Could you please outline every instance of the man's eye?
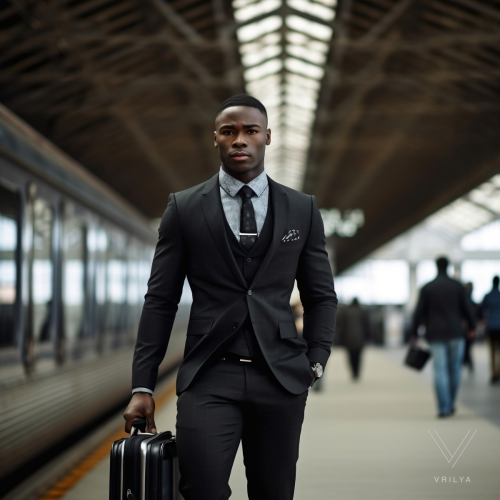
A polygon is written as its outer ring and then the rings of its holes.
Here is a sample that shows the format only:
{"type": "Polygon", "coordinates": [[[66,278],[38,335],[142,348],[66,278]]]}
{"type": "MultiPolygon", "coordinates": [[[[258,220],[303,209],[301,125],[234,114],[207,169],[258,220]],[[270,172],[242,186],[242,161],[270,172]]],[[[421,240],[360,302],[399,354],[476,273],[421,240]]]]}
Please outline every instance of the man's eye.
{"type": "Polygon", "coordinates": [[[252,134],[258,133],[257,132],[257,131],[252,129],[248,130],[248,132],[252,134]]]}

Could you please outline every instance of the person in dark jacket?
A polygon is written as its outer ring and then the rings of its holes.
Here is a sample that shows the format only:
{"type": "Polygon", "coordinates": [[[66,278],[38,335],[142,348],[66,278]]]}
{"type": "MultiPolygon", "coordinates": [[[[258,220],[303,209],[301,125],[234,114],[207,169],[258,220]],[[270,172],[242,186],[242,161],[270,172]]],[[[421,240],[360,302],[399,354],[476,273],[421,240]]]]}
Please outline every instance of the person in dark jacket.
{"type": "Polygon", "coordinates": [[[498,351],[500,350],[500,292],[499,288],[500,278],[496,275],[493,279],[493,288],[484,298],[481,306],[482,314],[486,322],[486,329],[490,342],[491,364],[491,383],[497,383],[500,379],[500,372],[498,351]]]}
{"type": "Polygon", "coordinates": [[[361,361],[361,356],[364,345],[369,335],[368,323],[366,315],[361,306],[357,298],[354,298],[351,304],[343,307],[339,312],[337,326],[339,335],[338,340],[345,348],[347,352],[349,364],[353,380],[359,380],[361,361]]]}
{"type": "Polygon", "coordinates": [[[449,262],[446,257],[441,257],[436,260],[438,271],[438,276],[422,288],[414,317],[413,327],[414,339],[417,334],[418,329],[422,324],[426,330],[425,336],[430,345],[433,359],[435,389],[439,408],[439,417],[449,417],[455,412],[455,402],[460,383],[461,369],[464,353],[466,335],[463,330],[462,321],[466,321],[468,325],[468,337],[473,338],[475,334],[476,321],[465,289],[459,282],[446,275],[449,262]]]}

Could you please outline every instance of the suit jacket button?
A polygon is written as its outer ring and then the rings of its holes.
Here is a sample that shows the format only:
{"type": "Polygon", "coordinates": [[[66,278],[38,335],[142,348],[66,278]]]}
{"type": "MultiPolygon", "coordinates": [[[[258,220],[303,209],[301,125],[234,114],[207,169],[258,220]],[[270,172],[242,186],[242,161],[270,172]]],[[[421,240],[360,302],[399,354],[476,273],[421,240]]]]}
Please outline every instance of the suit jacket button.
{"type": "Polygon", "coordinates": [[[250,297],[252,294],[252,290],[248,290],[248,292],[247,292],[250,297]]]}
{"type": "Polygon", "coordinates": [[[250,263],[252,259],[250,258],[248,258],[246,259],[248,263],[250,263]]]}

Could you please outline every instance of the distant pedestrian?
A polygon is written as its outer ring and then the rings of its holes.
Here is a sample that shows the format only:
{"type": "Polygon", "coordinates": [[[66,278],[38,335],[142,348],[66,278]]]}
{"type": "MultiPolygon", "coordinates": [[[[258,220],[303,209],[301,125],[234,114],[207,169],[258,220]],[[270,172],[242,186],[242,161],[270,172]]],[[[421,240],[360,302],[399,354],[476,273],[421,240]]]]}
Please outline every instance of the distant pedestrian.
{"type": "Polygon", "coordinates": [[[486,323],[486,329],[490,342],[491,364],[491,383],[497,383],[500,379],[500,373],[499,360],[500,356],[499,352],[500,348],[500,293],[499,286],[500,278],[496,275],[493,279],[493,288],[484,298],[481,306],[482,314],[486,323]]]}
{"type": "Polygon", "coordinates": [[[461,369],[463,360],[466,336],[462,324],[463,319],[468,323],[468,336],[472,338],[475,333],[476,320],[464,287],[459,282],[446,275],[449,262],[446,257],[441,257],[436,260],[438,271],[438,276],[422,288],[414,317],[413,328],[414,339],[417,334],[418,329],[422,324],[426,330],[425,336],[430,345],[433,359],[435,389],[438,403],[439,412],[438,417],[450,417],[455,411],[455,403],[460,383],[461,369]]]}
{"type": "Polygon", "coordinates": [[[367,317],[357,298],[354,298],[351,304],[340,308],[337,322],[338,338],[339,343],[344,346],[347,352],[349,365],[353,380],[358,380],[360,375],[362,350],[369,336],[369,329],[367,317]]]}
{"type": "MultiPolygon", "coordinates": [[[[468,367],[470,373],[474,372],[474,365],[472,355],[472,346],[475,339],[466,335],[465,342],[465,348],[464,352],[463,365],[468,367]]],[[[477,321],[480,316],[480,306],[473,301],[472,297],[473,287],[473,283],[469,282],[464,285],[469,298],[473,313],[477,321]]]]}

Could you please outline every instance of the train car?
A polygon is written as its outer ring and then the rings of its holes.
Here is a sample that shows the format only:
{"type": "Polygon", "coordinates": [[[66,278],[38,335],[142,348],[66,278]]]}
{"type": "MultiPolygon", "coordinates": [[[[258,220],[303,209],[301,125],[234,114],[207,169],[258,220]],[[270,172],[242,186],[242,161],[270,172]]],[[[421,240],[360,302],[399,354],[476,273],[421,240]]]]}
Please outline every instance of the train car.
{"type": "MultiPolygon", "coordinates": [[[[26,462],[126,399],[130,393],[132,353],[157,235],[150,227],[148,221],[124,200],[5,108],[0,106],[0,481],[14,471],[19,471],[26,462]]],[[[166,358],[159,371],[164,372],[176,366],[182,358],[189,307],[189,287],[180,305],[166,358]]]]}

